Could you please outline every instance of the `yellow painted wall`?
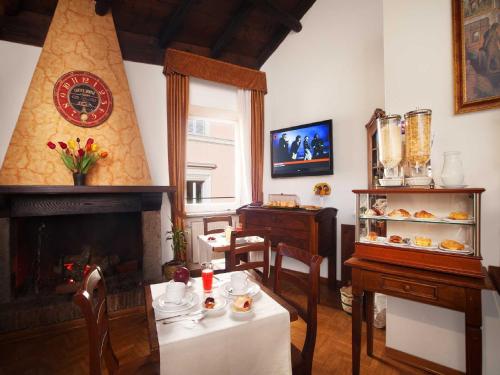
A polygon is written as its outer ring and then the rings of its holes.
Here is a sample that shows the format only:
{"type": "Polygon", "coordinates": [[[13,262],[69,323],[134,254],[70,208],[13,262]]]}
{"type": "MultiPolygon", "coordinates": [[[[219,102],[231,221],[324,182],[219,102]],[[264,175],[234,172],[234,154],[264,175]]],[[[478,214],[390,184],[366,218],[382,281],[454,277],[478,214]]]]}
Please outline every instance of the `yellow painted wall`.
{"type": "Polygon", "coordinates": [[[87,185],[150,185],[151,181],[146,159],[113,21],[111,14],[102,17],[95,14],[93,0],[59,0],[48,34],[12,137],[0,173],[0,184],[45,185],[73,185],[71,172],[64,166],[58,154],[46,146],[47,141],[66,141],[71,138],[79,137],[84,141],[91,136],[104,149],[108,150],[110,155],[107,159],[101,160],[92,168],[87,177],[87,185]],[[73,125],[61,117],[53,102],[53,87],[58,78],[65,73],[77,70],[88,71],[100,77],[111,90],[113,98],[113,112],[106,122],[96,127],[87,129],[73,125]]]}

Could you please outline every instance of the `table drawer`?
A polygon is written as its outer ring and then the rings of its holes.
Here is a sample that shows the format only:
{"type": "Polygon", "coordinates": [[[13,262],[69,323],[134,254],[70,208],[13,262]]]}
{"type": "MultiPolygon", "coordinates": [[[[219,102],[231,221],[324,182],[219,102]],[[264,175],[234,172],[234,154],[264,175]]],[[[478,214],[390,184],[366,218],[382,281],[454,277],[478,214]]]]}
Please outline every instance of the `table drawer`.
{"type": "Polygon", "coordinates": [[[288,215],[284,212],[283,214],[273,213],[274,214],[264,213],[246,213],[246,223],[264,226],[276,227],[285,228],[291,230],[302,230],[304,231],[309,230],[309,217],[300,215],[288,215]]]}
{"type": "Polygon", "coordinates": [[[309,251],[309,233],[302,231],[290,231],[280,228],[260,225],[252,224],[247,223],[247,229],[251,229],[260,230],[270,229],[271,235],[270,233],[271,246],[275,247],[280,242],[282,242],[292,246],[298,247],[307,251],[309,251]]]}
{"type": "Polygon", "coordinates": [[[397,275],[385,274],[367,271],[363,273],[363,284],[366,289],[398,297],[441,306],[460,311],[464,311],[465,289],[460,287],[443,284],[431,281],[415,279],[397,275]]]}
{"type": "Polygon", "coordinates": [[[429,284],[406,280],[382,275],[381,278],[381,289],[384,291],[392,291],[409,294],[424,298],[432,299],[436,300],[438,297],[438,286],[429,284]]]}

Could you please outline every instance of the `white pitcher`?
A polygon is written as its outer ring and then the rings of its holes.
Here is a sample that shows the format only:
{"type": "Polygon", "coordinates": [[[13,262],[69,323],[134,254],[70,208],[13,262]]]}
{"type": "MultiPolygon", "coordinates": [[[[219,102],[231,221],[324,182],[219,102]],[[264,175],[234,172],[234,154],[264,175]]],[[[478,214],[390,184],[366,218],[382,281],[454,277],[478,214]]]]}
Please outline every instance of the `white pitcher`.
{"type": "Polygon", "coordinates": [[[449,151],[444,153],[444,160],[441,178],[443,186],[458,186],[463,185],[464,179],[463,167],[461,157],[461,153],[457,151],[449,151]]]}

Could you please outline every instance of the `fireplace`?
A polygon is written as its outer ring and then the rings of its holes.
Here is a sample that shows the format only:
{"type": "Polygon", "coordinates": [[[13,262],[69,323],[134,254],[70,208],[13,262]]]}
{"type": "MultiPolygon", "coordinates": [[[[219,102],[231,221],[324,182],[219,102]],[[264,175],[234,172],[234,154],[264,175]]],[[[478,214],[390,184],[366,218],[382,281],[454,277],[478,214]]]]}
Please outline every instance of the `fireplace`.
{"type": "Polygon", "coordinates": [[[163,193],[174,194],[171,187],[14,187],[0,186],[0,278],[0,332],[29,328],[79,318],[81,314],[72,302],[72,297],[91,265],[96,264],[103,269],[108,291],[108,306],[111,311],[135,307],[143,303],[143,283],[161,280],[161,240],[162,234],[160,212],[163,193]]]}

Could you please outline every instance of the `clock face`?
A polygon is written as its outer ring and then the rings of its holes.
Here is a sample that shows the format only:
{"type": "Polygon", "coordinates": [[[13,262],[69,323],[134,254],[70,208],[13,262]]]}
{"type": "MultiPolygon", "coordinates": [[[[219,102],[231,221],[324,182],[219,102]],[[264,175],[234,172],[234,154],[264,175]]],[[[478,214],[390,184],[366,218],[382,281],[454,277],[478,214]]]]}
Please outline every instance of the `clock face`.
{"type": "Polygon", "coordinates": [[[83,127],[94,127],[103,123],[111,114],[113,105],[111,92],[104,82],[97,76],[88,72],[80,71],[73,71],[65,74],[58,79],[54,87],[53,93],[55,106],[64,119],[75,125],[83,127]]]}

